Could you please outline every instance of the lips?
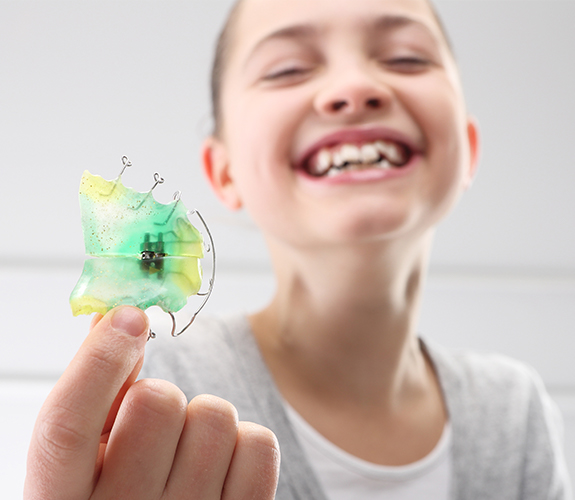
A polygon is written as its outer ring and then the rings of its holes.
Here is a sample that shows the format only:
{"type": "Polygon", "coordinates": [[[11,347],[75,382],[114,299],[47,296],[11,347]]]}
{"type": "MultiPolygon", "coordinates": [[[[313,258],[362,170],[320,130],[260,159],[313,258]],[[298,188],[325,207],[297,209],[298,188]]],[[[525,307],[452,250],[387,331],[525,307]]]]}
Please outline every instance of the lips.
{"type": "Polygon", "coordinates": [[[406,165],[413,156],[420,152],[420,148],[410,139],[400,132],[381,128],[373,128],[369,129],[360,129],[342,130],[324,137],[315,143],[304,152],[296,163],[296,168],[313,177],[333,177],[349,171],[373,169],[399,169],[406,165]]]}

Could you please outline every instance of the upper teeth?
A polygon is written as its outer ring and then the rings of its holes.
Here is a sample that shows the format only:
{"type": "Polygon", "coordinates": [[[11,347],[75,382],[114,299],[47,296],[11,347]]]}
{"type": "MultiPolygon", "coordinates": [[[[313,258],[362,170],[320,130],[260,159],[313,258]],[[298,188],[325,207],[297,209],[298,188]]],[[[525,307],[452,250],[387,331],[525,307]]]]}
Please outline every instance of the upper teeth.
{"type": "Polygon", "coordinates": [[[375,144],[366,144],[361,147],[360,152],[362,161],[365,162],[371,163],[379,160],[380,156],[380,151],[375,144]]]}
{"type": "Polygon", "coordinates": [[[339,145],[335,148],[322,148],[309,162],[308,169],[312,175],[324,175],[333,168],[339,169],[346,165],[360,165],[364,164],[371,165],[378,164],[376,165],[388,168],[394,165],[400,165],[406,161],[406,156],[402,147],[392,142],[379,140],[372,143],[367,143],[360,146],[349,144],[345,144],[339,145]]]}

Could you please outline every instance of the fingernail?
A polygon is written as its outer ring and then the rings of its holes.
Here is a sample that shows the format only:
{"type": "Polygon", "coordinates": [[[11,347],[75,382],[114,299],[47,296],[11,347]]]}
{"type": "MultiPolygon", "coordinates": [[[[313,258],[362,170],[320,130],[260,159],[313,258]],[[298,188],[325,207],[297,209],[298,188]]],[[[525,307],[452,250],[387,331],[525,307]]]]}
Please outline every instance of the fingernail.
{"type": "Polygon", "coordinates": [[[148,322],[143,312],[133,307],[121,307],[114,311],[114,313],[111,319],[111,325],[115,330],[123,332],[136,337],[141,335],[148,330],[148,322]]]}

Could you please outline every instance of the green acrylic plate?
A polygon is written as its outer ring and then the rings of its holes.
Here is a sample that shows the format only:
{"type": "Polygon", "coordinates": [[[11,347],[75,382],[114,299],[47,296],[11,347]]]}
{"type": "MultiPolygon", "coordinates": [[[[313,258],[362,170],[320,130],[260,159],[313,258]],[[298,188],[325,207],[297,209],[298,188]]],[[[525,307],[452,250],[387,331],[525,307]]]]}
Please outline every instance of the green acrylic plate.
{"type": "Polygon", "coordinates": [[[120,178],[109,181],[85,171],[82,177],[80,188],[80,202],[82,222],[86,253],[93,258],[86,260],[82,274],[70,297],[73,315],[88,314],[95,312],[103,313],[118,305],[132,305],[145,309],[156,304],[167,312],[175,312],[185,306],[188,297],[197,293],[201,286],[201,273],[200,259],[204,256],[202,235],[188,220],[187,211],[180,200],[165,204],[157,202],[151,193],[142,193],[123,185],[120,178]]]}

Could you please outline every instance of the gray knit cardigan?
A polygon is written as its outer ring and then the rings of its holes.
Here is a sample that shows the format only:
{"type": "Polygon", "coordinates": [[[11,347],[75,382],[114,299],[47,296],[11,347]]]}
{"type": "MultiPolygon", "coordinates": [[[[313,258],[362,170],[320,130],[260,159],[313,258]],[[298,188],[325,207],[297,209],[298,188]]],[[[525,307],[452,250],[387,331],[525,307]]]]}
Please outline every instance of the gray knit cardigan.
{"type": "MultiPolygon", "coordinates": [[[[467,353],[454,353],[425,340],[425,346],[435,366],[446,401],[453,432],[452,443],[453,474],[451,488],[451,499],[459,500],[572,500],[571,489],[562,448],[562,422],[558,410],[550,399],[536,373],[521,363],[499,355],[483,355],[467,353]]],[[[169,380],[179,386],[189,399],[197,395],[208,393],[224,398],[236,406],[241,420],[257,422],[273,430],[279,440],[281,451],[281,469],[277,500],[327,500],[303,452],[283,406],[282,399],[262,358],[245,315],[235,315],[224,318],[200,317],[194,326],[178,339],[157,339],[149,344],[142,376],[169,380]]]]}

